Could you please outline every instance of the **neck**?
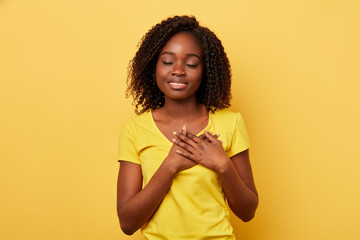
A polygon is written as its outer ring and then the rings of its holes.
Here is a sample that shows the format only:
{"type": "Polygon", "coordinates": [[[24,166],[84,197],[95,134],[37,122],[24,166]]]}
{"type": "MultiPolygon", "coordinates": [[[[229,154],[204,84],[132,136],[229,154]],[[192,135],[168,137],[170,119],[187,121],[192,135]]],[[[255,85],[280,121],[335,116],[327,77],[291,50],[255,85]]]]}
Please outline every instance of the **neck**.
{"type": "Polygon", "coordinates": [[[189,101],[178,101],[170,100],[166,99],[165,102],[164,106],[162,108],[163,113],[168,117],[171,118],[181,120],[196,118],[206,112],[205,106],[199,103],[195,100],[189,101]]]}

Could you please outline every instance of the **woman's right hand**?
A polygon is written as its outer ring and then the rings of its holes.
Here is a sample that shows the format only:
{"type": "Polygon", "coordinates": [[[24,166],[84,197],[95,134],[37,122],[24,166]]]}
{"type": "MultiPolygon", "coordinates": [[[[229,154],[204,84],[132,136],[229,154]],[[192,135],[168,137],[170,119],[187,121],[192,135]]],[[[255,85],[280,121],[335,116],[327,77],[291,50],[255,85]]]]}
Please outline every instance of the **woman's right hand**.
{"type": "MultiPolygon", "coordinates": [[[[167,157],[165,158],[164,163],[168,167],[176,174],[180,172],[181,171],[188,169],[196,165],[197,163],[176,153],[176,150],[181,150],[181,148],[175,144],[173,144],[172,148],[171,148],[167,157]]],[[[181,133],[185,134],[187,133],[185,125],[181,131],[181,133]]]]}
{"type": "Polygon", "coordinates": [[[164,163],[165,164],[171,169],[174,174],[176,174],[182,171],[192,167],[196,165],[197,163],[176,153],[176,150],[181,150],[181,148],[175,144],[174,143],[167,157],[165,158],[164,163]]]}

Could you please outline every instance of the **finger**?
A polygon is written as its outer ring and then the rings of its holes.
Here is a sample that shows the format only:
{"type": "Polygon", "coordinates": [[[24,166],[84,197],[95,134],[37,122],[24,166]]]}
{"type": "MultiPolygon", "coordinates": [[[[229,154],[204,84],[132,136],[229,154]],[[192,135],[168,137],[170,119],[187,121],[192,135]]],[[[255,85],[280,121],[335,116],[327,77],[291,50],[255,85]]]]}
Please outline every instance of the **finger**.
{"type": "Polygon", "coordinates": [[[174,138],[173,137],[172,142],[175,144],[185,150],[191,153],[193,153],[194,149],[191,145],[185,142],[180,141],[174,138]]]}
{"type": "Polygon", "coordinates": [[[196,142],[190,138],[185,135],[181,133],[175,132],[174,130],[173,134],[179,138],[182,142],[186,143],[194,148],[196,147],[197,143],[198,142],[196,142]]]}
{"type": "MultiPolygon", "coordinates": [[[[203,134],[198,137],[202,139],[204,139],[202,140],[206,139],[206,138],[205,134],[203,134]]],[[[214,134],[213,137],[218,138],[220,135],[221,134],[214,134]]],[[[212,134],[210,132],[207,133],[212,134]]],[[[205,131],[204,130],[204,132],[205,132],[205,131]]]]}
{"type": "Polygon", "coordinates": [[[185,152],[183,152],[179,150],[175,150],[176,153],[182,156],[190,159],[190,154],[185,152]]]}
{"type": "MultiPolygon", "coordinates": [[[[199,138],[203,140],[205,140],[210,143],[211,142],[210,139],[208,139],[205,135],[205,131],[206,131],[205,129],[204,134],[200,135],[199,138]]],[[[221,134],[216,134],[212,136],[217,139],[218,139],[218,138],[220,135],[221,134]]],[[[222,142],[221,139],[220,141],[222,142]]]]}
{"type": "Polygon", "coordinates": [[[185,124],[182,129],[185,135],[186,135],[187,131],[185,124]]]}
{"type": "MultiPolygon", "coordinates": [[[[213,136],[213,137],[217,139],[220,135],[221,134],[216,133],[218,134],[213,134],[213,132],[211,131],[207,131],[207,132],[213,136]]],[[[203,131],[205,132],[207,130],[203,131]]]]}
{"type": "Polygon", "coordinates": [[[210,143],[210,140],[204,135],[206,134],[203,134],[199,136],[200,139],[205,140],[205,141],[210,143]]]}
{"type": "MultiPolygon", "coordinates": [[[[206,131],[204,131],[205,135],[210,141],[210,142],[215,143],[215,141],[218,139],[215,137],[211,134],[209,133],[211,132],[206,131]]],[[[221,135],[217,134],[215,134],[219,136],[221,135]]]]}
{"type": "Polygon", "coordinates": [[[203,134],[199,136],[199,138],[208,142],[210,142],[210,140],[206,138],[207,137],[203,134]]]}
{"type": "Polygon", "coordinates": [[[195,155],[189,153],[178,150],[175,151],[175,152],[180,155],[193,161],[196,163],[198,163],[197,159],[193,156],[195,155]]]}
{"type": "MultiPolygon", "coordinates": [[[[198,143],[202,140],[205,140],[201,138],[196,136],[196,135],[193,134],[189,132],[185,135],[187,136],[195,142],[198,143]]],[[[204,137],[205,139],[205,136],[204,137]]]]}
{"type": "Polygon", "coordinates": [[[220,135],[221,134],[216,134],[212,136],[215,138],[219,141],[221,142],[219,143],[223,143],[223,141],[218,139],[220,135]]]}

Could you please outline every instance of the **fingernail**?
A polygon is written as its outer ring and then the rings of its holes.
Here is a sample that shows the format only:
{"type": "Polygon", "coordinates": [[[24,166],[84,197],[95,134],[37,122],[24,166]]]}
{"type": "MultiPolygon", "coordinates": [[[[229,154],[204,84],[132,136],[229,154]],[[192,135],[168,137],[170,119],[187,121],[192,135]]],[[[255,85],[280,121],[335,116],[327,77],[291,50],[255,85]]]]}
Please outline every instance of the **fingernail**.
{"type": "Polygon", "coordinates": [[[209,133],[212,134],[213,134],[211,130],[209,133]]]}
{"type": "Polygon", "coordinates": [[[222,143],[224,142],[222,140],[218,140],[222,143]]]}
{"type": "Polygon", "coordinates": [[[176,135],[178,133],[175,131],[173,131],[173,134],[176,135]]]}
{"type": "Polygon", "coordinates": [[[185,124],[182,129],[183,130],[185,131],[186,129],[185,124]]]}
{"type": "Polygon", "coordinates": [[[172,138],[172,142],[176,142],[176,139],[172,138]]]}

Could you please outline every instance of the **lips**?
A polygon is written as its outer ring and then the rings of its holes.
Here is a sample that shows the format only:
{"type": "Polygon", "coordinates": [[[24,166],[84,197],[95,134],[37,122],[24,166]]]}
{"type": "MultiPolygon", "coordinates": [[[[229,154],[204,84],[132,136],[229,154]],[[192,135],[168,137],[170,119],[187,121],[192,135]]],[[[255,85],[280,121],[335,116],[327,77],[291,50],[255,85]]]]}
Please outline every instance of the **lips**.
{"type": "Polygon", "coordinates": [[[170,87],[171,88],[175,90],[181,90],[186,88],[188,84],[184,82],[178,82],[170,81],[172,82],[168,82],[168,83],[170,87]]]}

